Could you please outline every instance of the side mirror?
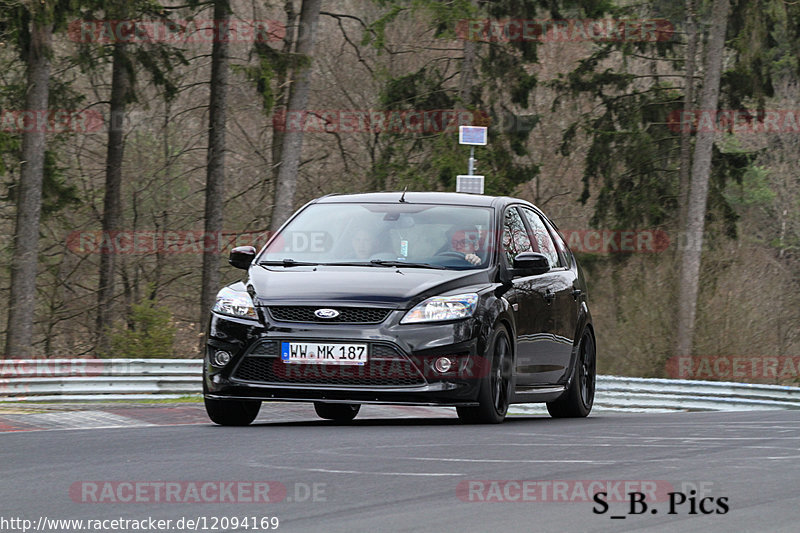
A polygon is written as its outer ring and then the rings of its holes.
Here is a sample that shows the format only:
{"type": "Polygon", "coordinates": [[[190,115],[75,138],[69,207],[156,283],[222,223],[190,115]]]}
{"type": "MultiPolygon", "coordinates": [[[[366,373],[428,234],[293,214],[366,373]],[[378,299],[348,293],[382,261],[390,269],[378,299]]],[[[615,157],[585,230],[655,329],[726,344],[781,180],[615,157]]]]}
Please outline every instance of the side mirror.
{"type": "Polygon", "coordinates": [[[256,249],[252,246],[240,246],[232,249],[229,256],[229,263],[234,267],[246,270],[249,268],[256,254],[256,249]]]}
{"type": "Polygon", "coordinates": [[[535,252],[522,252],[515,257],[513,263],[515,274],[524,275],[539,275],[548,272],[550,269],[549,259],[543,254],[535,252]]]}

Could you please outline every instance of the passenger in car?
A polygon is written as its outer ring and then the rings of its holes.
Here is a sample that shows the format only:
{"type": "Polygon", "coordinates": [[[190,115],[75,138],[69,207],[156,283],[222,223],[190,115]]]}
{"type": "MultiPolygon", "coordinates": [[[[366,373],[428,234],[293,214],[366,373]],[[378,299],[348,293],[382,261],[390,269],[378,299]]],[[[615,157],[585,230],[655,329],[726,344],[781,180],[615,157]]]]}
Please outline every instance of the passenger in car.
{"type": "Polygon", "coordinates": [[[377,250],[378,244],[376,237],[369,231],[363,228],[357,230],[353,235],[351,242],[356,259],[370,259],[376,250],[377,250]]]}

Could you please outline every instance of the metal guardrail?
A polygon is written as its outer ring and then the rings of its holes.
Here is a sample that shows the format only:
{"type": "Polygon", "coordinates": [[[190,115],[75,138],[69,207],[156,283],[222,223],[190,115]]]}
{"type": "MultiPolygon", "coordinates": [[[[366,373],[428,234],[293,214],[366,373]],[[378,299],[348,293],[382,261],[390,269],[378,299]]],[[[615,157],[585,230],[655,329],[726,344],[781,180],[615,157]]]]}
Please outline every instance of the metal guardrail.
{"type": "Polygon", "coordinates": [[[36,359],[31,360],[0,360],[0,401],[63,401],[166,399],[201,394],[202,359],[36,359]]]}
{"type": "Polygon", "coordinates": [[[596,404],[603,407],[643,409],[692,410],[755,410],[778,409],[800,409],[800,388],[787,386],[728,382],[619,377],[615,376],[598,376],[597,385],[596,404]]]}
{"type": "MultiPolygon", "coordinates": [[[[0,401],[66,401],[164,399],[201,394],[202,359],[39,359],[34,360],[0,360],[0,401]]],[[[800,409],[800,388],[787,386],[725,382],[598,376],[595,406],[601,410],[741,410],[800,409]]],[[[513,406],[512,413],[530,413],[541,412],[544,406],[540,404],[513,406]]]]}

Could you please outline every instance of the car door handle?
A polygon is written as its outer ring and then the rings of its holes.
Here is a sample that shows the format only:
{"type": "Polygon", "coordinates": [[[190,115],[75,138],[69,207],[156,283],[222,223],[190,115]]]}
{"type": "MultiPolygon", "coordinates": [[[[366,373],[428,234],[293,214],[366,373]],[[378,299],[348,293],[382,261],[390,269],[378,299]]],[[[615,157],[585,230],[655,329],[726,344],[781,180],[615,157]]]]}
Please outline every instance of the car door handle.
{"type": "Polygon", "coordinates": [[[579,297],[580,297],[582,293],[581,289],[574,289],[572,292],[572,294],[573,298],[577,301],[579,297]]]}
{"type": "Polygon", "coordinates": [[[548,290],[544,296],[544,298],[548,303],[548,304],[552,303],[555,299],[555,293],[548,290]]]}

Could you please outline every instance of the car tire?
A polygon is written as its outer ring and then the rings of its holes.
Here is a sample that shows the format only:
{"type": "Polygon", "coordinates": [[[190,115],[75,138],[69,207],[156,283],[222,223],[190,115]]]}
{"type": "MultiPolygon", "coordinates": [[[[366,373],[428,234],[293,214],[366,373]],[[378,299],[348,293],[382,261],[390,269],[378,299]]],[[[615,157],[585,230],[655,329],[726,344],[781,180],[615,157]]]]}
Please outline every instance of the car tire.
{"type": "Polygon", "coordinates": [[[591,333],[587,328],[584,332],[578,347],[578,356],[576,360],[576,366],[570,388],[556,401],[546,403],[548,411],[553,418],[573,418],[586,417],[592,409],[596,383],[596,351],[594,339],[591,333]]]}
{"type": "Polygon", "coordinates": [[[356,416],[360,409],[360,404],[332,403],[318,402],[314,402],[314,407],[317,414],[320,418],[341,423],[352,421],[356,416]]]}
{"type": "Polygon", "coordinates": [[[227,426],[245,426],[250,424],[258,415],[261,405],[261,400],[221,400],[204,398],[206,411],[211,421],[218,425],[227,426]]]}
{"type": "Polygon", "coordinates": [[[482,377],[478,396],[479,406],[473,407],[464,407],[460,406],[456,408],[459,419],[464,423],[477,424],[495,424],[503,422],[508,411],[511,379],[512,357],[511,345],[507,331],[502,325],[494,331],[492,340],[485,356],[490,361],[488,374],[482,377]]]}

